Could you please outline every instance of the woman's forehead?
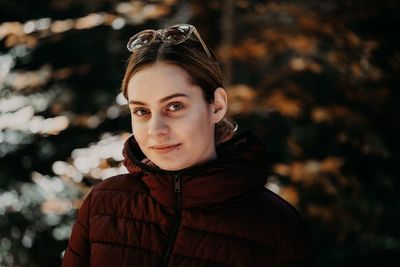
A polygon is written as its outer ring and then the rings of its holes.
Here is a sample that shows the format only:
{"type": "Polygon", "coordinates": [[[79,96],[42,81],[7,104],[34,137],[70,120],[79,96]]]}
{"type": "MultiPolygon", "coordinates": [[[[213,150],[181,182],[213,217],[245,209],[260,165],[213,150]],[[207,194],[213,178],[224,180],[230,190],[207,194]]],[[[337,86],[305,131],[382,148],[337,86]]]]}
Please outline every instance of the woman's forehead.
{"type": "Polygon", "coordinates": [[[146,102],[147,101],[160,101],[173,95],[179,96],[184,96],[188,98],[195,98],[201,96],[201,90],[199,86],[192,84],[189,74],[182,68],[178,66],[161,62],[159,63],[153,64],[142,69],[133,75],[128,84],[128,97],[130,101],[146,102]]]}

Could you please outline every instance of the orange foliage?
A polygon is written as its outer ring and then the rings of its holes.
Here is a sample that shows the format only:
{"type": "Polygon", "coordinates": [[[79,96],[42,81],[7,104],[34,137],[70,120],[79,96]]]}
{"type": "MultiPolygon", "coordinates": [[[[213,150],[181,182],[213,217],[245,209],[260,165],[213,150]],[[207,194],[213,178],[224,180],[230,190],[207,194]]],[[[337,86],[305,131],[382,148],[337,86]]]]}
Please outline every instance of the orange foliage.
{"type": "Polygon", "coordinates": [[[264,42],[256,41],[257,40],[250,38],[252,39],[247,39],[243,41],[239,44],[231,48],[231,57],[235,59],[247,60],[249,57],[254,58],[258,58],[263,57],[267,55],[269,51],[268,48],[264,42]]]}
{"type": "Polygon", "coordinates": [[[258,94],[255,90],[248,86],[247,85],[239,84],[240,85],[235,85],[230,87],[228,91],[229,103],[229,107],[232,114],[245,113],[252,111],[255,107],[255,101],[258,94]]]}
{"type": "Polygon", "coordinates": [[[300,116],[302,112],[302,105],[300,101],[288,98],[281,89],[277,89],[279,90],[276,90],[266,99],[265,104],[270,108],[275,109],[284,116],[296,118],[300,116]]]}

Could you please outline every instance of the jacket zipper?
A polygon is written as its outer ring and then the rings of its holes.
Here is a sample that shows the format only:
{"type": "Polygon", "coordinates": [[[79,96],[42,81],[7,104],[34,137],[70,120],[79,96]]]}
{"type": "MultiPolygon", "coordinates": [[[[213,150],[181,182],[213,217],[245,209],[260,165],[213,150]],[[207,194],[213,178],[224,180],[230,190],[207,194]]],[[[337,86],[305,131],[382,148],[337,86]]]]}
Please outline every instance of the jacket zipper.
{"type": "Polygon", "coordinates": [[[181,184],[181,178],[179,174],[175,174],[174,177],[174,187],[177,201],[176,204],[175,213],[176,211],[176,217],[172,226],[172,231],[169,238],[167,247],[164,254],[162,262],[161,267],[167,267],[168,265],[172,250],[174,245],[181,220],[182,205],[181,184]]]}

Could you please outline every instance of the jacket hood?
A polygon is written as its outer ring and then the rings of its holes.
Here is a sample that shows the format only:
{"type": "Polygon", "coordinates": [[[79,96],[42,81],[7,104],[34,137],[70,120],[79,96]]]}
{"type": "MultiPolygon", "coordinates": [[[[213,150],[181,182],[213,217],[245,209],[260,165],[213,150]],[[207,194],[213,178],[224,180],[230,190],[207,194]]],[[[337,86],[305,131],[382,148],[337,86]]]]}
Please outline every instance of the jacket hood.
{"type": "Polygon", "coordinates": [[[176,199],[174,184],[175,176],[179,175],[181,178],[181,184],[182,202],[183,208],[206,206],[210,204],[224,201],[259,187],[264,187],[267,175],[267,160],[265,156],[265,149],[262,141],[251,132],[247,131],[239,134],[236,134],[229,140],[220,144],[216,148],[218,158],[205,163],[186,168],[178,171],[169,171],[161,169],[151,164],[144,163],[146,158],[132,134],[125,142],[123,152],[125,166],[131,174],[142,179],[157,202],[170,207],[174,207],[176,199]]]}

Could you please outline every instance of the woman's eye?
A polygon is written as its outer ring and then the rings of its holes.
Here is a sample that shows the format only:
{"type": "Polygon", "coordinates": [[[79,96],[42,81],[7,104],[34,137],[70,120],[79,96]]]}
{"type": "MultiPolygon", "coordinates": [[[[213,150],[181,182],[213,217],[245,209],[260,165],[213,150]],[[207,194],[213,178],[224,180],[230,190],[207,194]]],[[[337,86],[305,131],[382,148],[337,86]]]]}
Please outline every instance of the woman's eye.
{"type": "Polygon", "coordinates": [[[177,111],[183,108],[184,107],[183,104],[179,103],[172,103],[172,104],[168,106],[168,110],[171,111],[177,111]]]}
{"type": "Polygon", "coordinates": [[[141,108],[138,108],[133,110],[133,114],[134,114],[140,117],[141,116],[143,116],[149,114],[149,111],[145,109],[141,108]]]}

